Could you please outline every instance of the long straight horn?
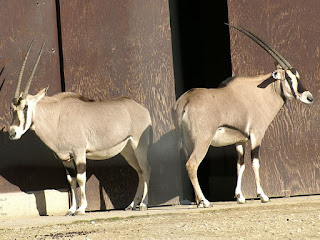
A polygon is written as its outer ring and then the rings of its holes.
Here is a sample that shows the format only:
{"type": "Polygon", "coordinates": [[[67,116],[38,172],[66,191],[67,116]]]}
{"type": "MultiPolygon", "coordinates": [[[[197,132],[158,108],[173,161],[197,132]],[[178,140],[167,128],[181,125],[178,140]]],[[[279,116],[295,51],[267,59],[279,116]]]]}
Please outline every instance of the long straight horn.
{"type": "Polygon", "coordinates": [[[252,33],[245,29],[241,27],[236,27],[232,25],[226,24],[227,25],[239,31],[251,39],[264,49],[267,52],[278,62],[283,69],[285,69],[292,68],[292,67],[278,52],[269,46],[259,38],[252,33]]]}
{"type": "Polygon", "coordinates": [[[17,85],[16,90],[14,96],[14,98],[18,98],[20,93],[20,87],[23,74],[25,67],[25,66],[28,56],[33,44],[33,39],[32,41],[27,52],[25,57],[20,71],[17,85]]]}
{"type": "Polygon", "coordinates": [[[242,27],[240,28],[245,31],[249,34],[256,38],[259,41],[269,48],[273,53],[277,55],[278,59],[279,57],[283,63],[290,69],[292,68],[292,65],[277,51],[270,46],[268,45],[262,40],[251,32],[247,30],[242,27]]]}
{"type": "Polygon", "coordinates": [[[22,98],[25,98],[27,96],[32,80],[36,69],[40,59],[41,55],[42,54],[45,43],[45,41],[42,45],[41,49],[38,56],[35,64],[33,68],[30,76],[25,88],[23,93],[22,98]]]}

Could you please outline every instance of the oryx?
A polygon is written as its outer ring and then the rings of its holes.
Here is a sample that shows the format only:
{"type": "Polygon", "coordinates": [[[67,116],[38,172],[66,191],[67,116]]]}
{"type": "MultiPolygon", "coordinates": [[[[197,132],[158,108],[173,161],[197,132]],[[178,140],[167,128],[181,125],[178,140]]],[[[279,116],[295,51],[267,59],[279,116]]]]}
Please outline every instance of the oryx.
{"type": "Polygon", "coordinates": [[[176,127],[179,131],[182,142],[181,142],[187,158],[186,168],[194,189],[197,203],[201,207],[209,207],[210,204],[203,194],[200,187],[197,176],[197,169],[207,152],[210,145],[216,147],[225,146],[235,144],[238,156],[237,169],[238,178],[235,193],[238,203],[244,203],[245,199],[241,190],[241,180],[245,167],[244,163],[245,143],[250,140],[252,165],[255,177],[258,197],[264,202],[268,202],[269,199],[261,187],[259,173],[259,151],[261,142],[267,128],[287,100],[295,99],[310,105],[313,101],[313,97],[311,93],[303,88],[300,81],[300,77],[298,73],[279,53],[269,46],[256,36],[243,28],[231,26],[243,33],[258,44],[274,58],[278,64],[277,68],[274,72],[264,75],[248,77],[242,76],[232,77],[224,81],[220,87],[215,89],[204,89],[200,88],[192,89],[183,94],[177,101],[173,109],[173,115],[176,127]]]}
{"type": "Polygon", "coordinates": [[[50,97],[46,96],[47,87],[34,95],[27,94],[44,46],[43,44],[24,91],[20,95],[20,85],[25,66],[32,44],[31,44],[27,52],[20,72],[16,90],[11,106],[13,117],[9,132],[10,139],[15,140],[19,139],[29,128],[35,131],[36,135],[60,158],[66,169],[68,182],[70,183],[72,203],[67,215],[84,214],[87,204],[85,192],[86,172],[86,158],[94,160],[101,160],[110,158],[120,153],[126,160],[138,173],[139,183],[134,199],[127,209],[135,209],[138,204],[141,211],[147,209],[148,199],[148,188],[151,169],[147,159],[148,146],[152,141],[152,127],[149,111],[133,100],[125,97],[106,101],[94,101],[77,94],[68,92],[60,93],[50,97]],[[80,188],[81,197],[78,209],[76,192],[77,182],[80,188]]]}

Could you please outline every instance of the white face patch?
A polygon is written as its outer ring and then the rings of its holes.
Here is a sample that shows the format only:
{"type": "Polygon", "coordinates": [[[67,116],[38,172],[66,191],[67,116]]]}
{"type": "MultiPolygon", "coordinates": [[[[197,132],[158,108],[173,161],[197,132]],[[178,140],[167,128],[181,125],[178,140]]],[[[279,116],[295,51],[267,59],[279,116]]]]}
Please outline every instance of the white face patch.
{"type": "Polygon", "coordinates": [[[45,96],[46,90],[47,89],[42,89],[37,95],[31,96],[33,95],[27,95],[26,99],[20,98],[22,97],[14,99],[11,105],[12,117],[12,121],[11,125],[9,129],[9,136],[11,140],[15,140],[20,139],[23,134],[31,127],[32,123],[32,118],[35,107],[38,102],[39,101],[45,96]]]}
{"type": "Polygon", "coordinates": [[[31,124],[31,120],[28,116],[30,112],[29,106],[26,100],[24,99],[20,99],[20,98],[14,100],[11,106],[12,113],[12,117],[13,116],[11,125],[9,129],[9,135],[10,139],[15,140],[20,139],[23,134],[27,131],[31,124]]]}

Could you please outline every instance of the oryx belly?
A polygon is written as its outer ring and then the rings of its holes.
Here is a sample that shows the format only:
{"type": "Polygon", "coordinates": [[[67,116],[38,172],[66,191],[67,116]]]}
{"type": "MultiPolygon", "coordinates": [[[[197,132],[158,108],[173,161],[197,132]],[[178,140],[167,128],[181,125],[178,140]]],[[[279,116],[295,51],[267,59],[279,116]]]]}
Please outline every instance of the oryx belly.
{"type": "Polygon", "coordinates": [[[118,143],[113,146],[106,149],[101,149],[97,150],[93,147],[95,146],[88,146],[87,153],[86,151],[86,156],[88,159],[95,160],[102,160],[110,158],[115,156],[121,152],[125,147],[128,143],[129,140],[133,140],[132,139],[131,135],[124,140],[118,143]]]}
{"type": "Polygon", "coordinates": [[[225,127],[219,127],[215,133],[212,140],[211,145],[215,147],[219,147],[231,145],[240,142],[244,142],[248,140],[248,136],[244,133],[236,128],[227,126],[225,127]]]}

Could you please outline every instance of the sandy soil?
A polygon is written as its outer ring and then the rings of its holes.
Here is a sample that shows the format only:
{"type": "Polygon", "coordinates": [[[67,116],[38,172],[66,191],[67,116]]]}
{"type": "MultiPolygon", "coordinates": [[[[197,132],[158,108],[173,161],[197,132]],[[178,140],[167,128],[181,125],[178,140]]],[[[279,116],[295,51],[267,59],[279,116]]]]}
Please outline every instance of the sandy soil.
{"type": "Polygon", "coordinates": [[[258,201],[250,201],[246,204],[238,205],[234,202],[223,202],[215,203],[211,209],[198,209],[194,206],[175,206],[151,208],[144,212],[134,212],[116,211],[88,213],[84,216],[69,217],[61,216],[53,216],[22,219],[13,219],[0,222],[0,239],[125,239],[320,239],[320,196],[302,197],[273,199],[271,203],[263,204],[258,201]]]}

